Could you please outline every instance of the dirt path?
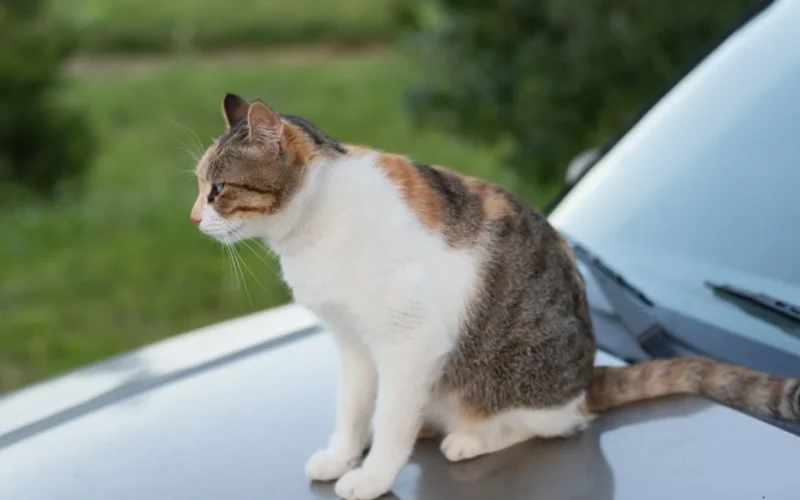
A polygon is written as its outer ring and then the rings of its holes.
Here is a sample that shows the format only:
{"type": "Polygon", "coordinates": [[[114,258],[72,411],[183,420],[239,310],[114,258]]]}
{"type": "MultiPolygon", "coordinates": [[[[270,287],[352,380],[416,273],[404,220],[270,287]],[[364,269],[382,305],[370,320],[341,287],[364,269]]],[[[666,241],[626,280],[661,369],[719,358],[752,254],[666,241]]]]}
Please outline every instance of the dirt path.
{"type": "Polygon", "coordinates": [[[78,55],[68,60],[63,67],[67,75],[76,76],[131,75],[144,74],[170,66],[183,61],[205,61],[211,63],[235,66],[245,66],[275,62],[295,62],[299,64],[313,63],[333,58],[365,58],[383,55],[387,49],[383,44],[372,44],[348,47],[328,44],[315,45],[293,46],[269,49],[237,49],[208,53],[168,54],[137,55],[133,54],[113,55],[78,55]]]}

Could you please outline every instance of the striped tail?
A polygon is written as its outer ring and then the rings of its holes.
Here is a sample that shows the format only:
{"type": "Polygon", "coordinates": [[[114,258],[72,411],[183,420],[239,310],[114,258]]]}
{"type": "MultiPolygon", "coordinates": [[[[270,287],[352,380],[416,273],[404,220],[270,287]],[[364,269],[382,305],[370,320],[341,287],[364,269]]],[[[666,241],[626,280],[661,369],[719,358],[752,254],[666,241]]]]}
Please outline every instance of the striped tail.
{"type": "Polygon", "coordinates": [[[596,367],[587,402],[589,412],[599,413],[636,402],[673,395],[699,395],[728,406],[768,417],[787,420],[800,420],[800,380],[779,378],[738,366],[721,363],[702,358],[682,358],[644,362],[624,367],[596,367]]]}

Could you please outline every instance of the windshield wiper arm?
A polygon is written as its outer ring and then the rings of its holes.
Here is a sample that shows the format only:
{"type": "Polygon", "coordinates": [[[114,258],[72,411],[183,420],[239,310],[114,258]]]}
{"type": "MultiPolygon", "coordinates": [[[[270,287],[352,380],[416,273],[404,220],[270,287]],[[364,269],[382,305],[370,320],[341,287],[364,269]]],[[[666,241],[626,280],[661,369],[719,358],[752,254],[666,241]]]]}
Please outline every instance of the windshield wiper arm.
{"type": "Polygon", "coordinates": [[[594,278],[597,285],[614,310],[618,320],[627,332],[629,339],[633,343],[628,354],[635,361],[642,361],[654,358],[654,353],[648,349],[648,341],[662,336],[665,332],[652,313],[653,301],[642,291],[629,282],[618,272],[613,269],[585,247],[575,242],[570,240],[570,245],[577,259],[587,267],[594,278]]]}
{"type": "Polygon", "coordinates": [[[755,304],[759,305],[766,309],[796,321],[800,322],[800,306],[798,306],[770,295],[763,293],[755,292],[739,287],[728,284],[719,284],[707,281],[705,284],[715,292],[719,292],[743,299],[755,304]]]}
{"type": "Polygon", "coordinates": [[[609,266],[598,257],[581,245],[577,243],[572,243],[571,247],[577,258],[592,269],[603,274],[628,292],[632,294],[644,304],[651,307],[654,303],[639,289],[630,283],[620,274],[609,266]]]}

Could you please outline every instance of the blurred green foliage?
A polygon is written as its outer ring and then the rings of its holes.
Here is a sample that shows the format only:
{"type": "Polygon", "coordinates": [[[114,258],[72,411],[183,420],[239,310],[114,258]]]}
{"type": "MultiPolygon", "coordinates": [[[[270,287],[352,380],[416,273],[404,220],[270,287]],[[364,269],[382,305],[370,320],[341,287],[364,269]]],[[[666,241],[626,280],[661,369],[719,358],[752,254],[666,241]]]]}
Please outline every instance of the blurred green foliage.
{"type": "Polygon", "coordinates": [[[411,105],[419,118],[488,142],[507,145],[511,162],[528,180],[561,180],[568,162],[583,150],[600,145],[637,113],[642,106],[674,79],[743,16],[755,0],[631,0],[622,2],[611,0],[437,0],[397,0],[395,7],[396,18],[416,28],[415,51],[427,65],[425,84],[410,94],[411,105]]]}
{"type": "Polygon", "coordinates": [[[78,179],[92,148],[82,110],[97,138],[96,153],[85,176],[84,196],[58,204],[17,204],[0,213],[0,391],[201,326],[285,302],[289,295],[275,272],[278,263],[254,242],[236,247],[244,263],[240,286],[221,246],[200,234],[187,218],[197,188],[190,172],[203,146],[223,129],[218,102],[227,91],[264,99],[279,110],[304,115],[338,139],[408,154],[423,163],[438,163],[501,183],[541,206],[555,193],[569,160],[583,149],[601,144],[735,21],[753,0],[672,1],[550,0],[292,0],[170,0],[48,0],[44,17],[40,0],[0,0],[0,180],[23,175],[42,192],[54,193],[65,178],[78,179]],[[392,40],[404,24],[415,27],[413,63],[389,49],[349,53],[317,47],[267,53],[223,52],[227,49],[294,43],[326,46],[392,40]],[[400,107],[409,90],[415,118],[464,134],[460,139],[434,129],[421,129],[400,107]],[[85,54],[65,83],[58,72],[72,44],[85,54]],[[168,57],[87,57],[85,53],[169,52],[168,57]],[[509,158],[518,169],[505,168],[509,158]],[[193,53],[215,51],[214,56],[193,53]]]}
{"type": "Polygon", "coordinates": [[[257,47],[296,43],[316,43],[359,44],[392,39],[397,33],[397,26],[387,8],[388,0],[89,0],[49,0],[49,8],[54,16],[71,26],[78,34],[77,42],[83,52],[170,52],[219,50],[228,48],[257,47]]]}
{"type": "MultiPolygon", "coordinates": [[[[76,186],[87,166],[92,152],[91,134],[81,114],[63,100],[60,91],[60,71],[62,62],[69,52],[70,42],[64,30],[43,16],[40,0],[0,0],[0,183],[18,188],[14,190],[51,197],[68,183],[76,186]]],[[[4,200],[8,201],[11,189],[5,192],[4,200]]]]}
{"type": "Polygon", "coordinates": [[[70,99],[85,109],[98,137],[98,153],[87,178],[85,193],[79,200],[54,206],[45,204],[15,207],[0,213],[0,365],[0,393],[41,378],[186,331],[286,302],[290,296],[276,274],[277,264],[258,241],[236,247],[246,265],[242,269],[245,285],[238,285],[229,261],[219,244],[198,232],[188,217],[197,192],[192,170],[202,149],[224,130],[219,103],[226,92],[237,92],[250,99],[260,97],[279,110],[303,115],[340,140],[406,153],[421,162],[443,164],[511,186],[543,204],[554,190],[527,191],[508,171],[499,167],[495,150],[475,146],[438,132],[421,130],[413,125],[401,107],[403,92],[420,78],[410,62],[390,51],[375,51],[350,55],[298,54],[290,60],[256,54],[247,59],[192,57],[137,62],[136,66],[102,61],[83,66],[80,74],[71,78],[70,99]]]}

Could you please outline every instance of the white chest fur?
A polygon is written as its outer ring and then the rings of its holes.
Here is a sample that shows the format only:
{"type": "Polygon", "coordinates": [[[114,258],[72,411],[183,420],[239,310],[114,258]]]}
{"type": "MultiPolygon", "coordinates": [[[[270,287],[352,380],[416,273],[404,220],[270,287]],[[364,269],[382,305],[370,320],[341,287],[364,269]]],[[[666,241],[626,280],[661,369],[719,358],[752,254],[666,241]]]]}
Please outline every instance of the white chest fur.
{"type": "Polygon", "coordinates": [[[299,206],[289,208],[307,211],[295,217],[297,224],[287,245],[274,245],[281,256],[284,278],[292,289],[296,300],[316,313],[338,333],[372,337],[386,335],[405,326],[413,329],[419,322],[434,323],[450,343],[455,339],[465,310],[476,288],[482,254],[473,250],[457,250],[448,246],[442,236],[426,229],[407,205],[398,189],[373,162],[373,157],[346,160],[346,164],[322,166],[319,174],[309,179],[310,194],[298,195],[299,206]]]}

